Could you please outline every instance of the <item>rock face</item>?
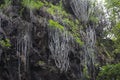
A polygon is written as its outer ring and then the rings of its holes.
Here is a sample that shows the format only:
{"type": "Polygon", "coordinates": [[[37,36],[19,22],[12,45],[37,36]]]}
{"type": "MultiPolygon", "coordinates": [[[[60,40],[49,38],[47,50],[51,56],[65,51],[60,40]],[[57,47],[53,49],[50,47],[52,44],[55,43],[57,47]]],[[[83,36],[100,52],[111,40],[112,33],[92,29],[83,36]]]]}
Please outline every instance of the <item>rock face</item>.
{"type": "MultiPolygon", "coordinates": [[[[52,11],[51,7],[49,12],[48,13],[46,9],[51,6],[55,9],[60,9],[57,7],[53,5],[59,5],[57,4],[61,1],[59,0],[42,0],[45,5],[39,9],[29,9],[29,7],[26,7],[21,4],[21,0],[12,0],[11,4],[6,7],[4,7],[0,8],[0,80],[95,80],[96,76],[94,75],[86,76],[87,72],[86,67],[90,66],[94,67],[95,72],[97,72],[98,68],[93,65],[90,60],[91,60],[93,51],[91,51],[91,55],[88,56],[88,52],[89,53],[91,48],[88,48],[87,44],[88,44],[88,46],[92,39],[92,42],[94,44],[92,38],[94,37],[94,36],[93,32],[91,28],[87,31],[86,29],[87,36],[85,39],[89,38],[86,44],[87,48],[88,49],[84,50],[82,49],[85,48],[79,45],[80,41],[79,39],[81,36],[85,37],[85,33],[83,30],[83,35],[80,35],[81,32],[79,28],[73,27],[69,27],[71,26],[75,26],[80,27],[81,25],[75,16],[70,5],[70,0],[63,0],[64,8],[63,7],[64,10],[62,14],[63,16],[61,17],[60,11],[54,10],[52,11]],[[88,63],[85,63],[85,57],[88,61],[89,59],[88,63]],[[50,20],[51,22],[52,27],[50,27],[50,20]],[[86,54],[83,53],[87,50],[86,54]],[[54,12],[57,12],[57,14],[54,14],[54,12]],[[58,26],[55,29],[54,26],[58,26]],[[64,18],[65,20],[67,22],[64,22],[64,18]],[[92,37],[90,35],[88,34],[92,34],[92,37]],[[50,2],[47,4],[44,3],[50,2]],[[66,24],[70,24],[69,26],[66,24]],[[43,1],[48,1],[46,2],[43,1]],[[66,17],[67,14],[67,19],[66,17]],[[87,64],[86,66],[84,65],[87,64]]],[[[0,0],[0,4],[4,4],[4,0],[0,0]]],[[[92,69],[88,69],[90,73],[91,75],[93,69],[92,69]]]]}
{"type": "MultiPolygon", "coordinates": [[[[1,10],[0,17],[1,20],[0,21],[1,26],[0,27],[0,32],[3,33],[3,36],[7,36],[3,39],[1,35],[1,40],[4,40],[9,39],[10,41],[11,46],[9,47],[0,46],[0,80],[72,80],[76,79],[75,74],[78,74],[79,69],[75,68],[76,66],[69,67],[67,71],[65,72],[61,72],[59,68],[56,67],[54,60],[51,55],[51,52],[49,46],[49,38],[50,40],[49,33],[50,35],[48,24],[48,16],[50,19],[50,15],[44,12],[44,10],[39,10],[41,11],[40,14],[34,15],[38,12],[34,11],[33,10],[31,14],[28,12],[30,12],[29,9],[24,9],[22,14],[24,14],[22,16],[17,12],[19,8],[22,8],[19,6],[18,7],[16,6],[11,5],[5,9],[1,10]],[[36,16],[41,15],[38,17],[36,16]],[[75,69],[76,71],[73,70],[75,69]]],[[[74,61],[74,55],[72,50],[66,57],[70,56],[69,57],[71,58],[69,58],[72,63],[67,63],[64,65],[68,66],[66,64],[72,65],[74,61]]],[[[51,1],[55,4],[60,1],[51,1]]],[[[75,61],[79,61],[79,58],[75,58],[75,61]]],[[[14,0],[12,4],[16,5],[18,5],[19,4],[14,4],[14,0]]],[[[67,45],[65,49],[67,49],[68,46],[67,45]]],[[[62,50],[62,45],[61,48],[60,50],[62,50]]],[[[62,34],[61,36],[58,37],[62,37],[62,34]]],[[[53,32],[52,32],[53,34],[55,33],[53,32]]],[[[62,61],[61,64],[63,64],[62,61]]]]}
{"type": "MultiPolygon", "coordinates": [[[[1,14],[0,16],[2,19],[1,24],[3,25],[2,28],[4,28],[5,33],[6,31],[7,38],[9,38],[11,42],[11,47],[7,48],[1,46],[0,53],[0,79],[3,80],[19,80],[17,79],[24,80],[73,80],[73,78],[71,77],[75,76],[71,74],[71,70],[69,68],[68,72],[63,72],[61,73],[58,68],[56,68],[55,64],[50,52],[48,44],[49,43],[48,30],[47,23],[45,18],[40,18],[40,21],[36,21],[36,23],[27,22],[21,18],[19,17],[14,18],[10,18],[6,15],[5,14],[1,14]],[[30,36],[31,38],[32,45],[27,45],[31,43],[27,42],[27,44],[24,40],[25,37],[27,37],[30,36]],[[26,35],[30,33],[26,33],[26,27],[30,27],[32,29],[29,36],[26,35]],[[26,67],[23,66],[27,66],[27,70],[26,72],[26,67]],[[22,52],[22,48],[24,48],[23,50],[22,52]],[[27,46],[27,50],[26,48],[27,46]]],[[[72,58],[74,57],[70,56],[73,55],[72,52],[69,56],[72,58]]],[[[70,60],[73,61],[72,59],[70,60]]]]}

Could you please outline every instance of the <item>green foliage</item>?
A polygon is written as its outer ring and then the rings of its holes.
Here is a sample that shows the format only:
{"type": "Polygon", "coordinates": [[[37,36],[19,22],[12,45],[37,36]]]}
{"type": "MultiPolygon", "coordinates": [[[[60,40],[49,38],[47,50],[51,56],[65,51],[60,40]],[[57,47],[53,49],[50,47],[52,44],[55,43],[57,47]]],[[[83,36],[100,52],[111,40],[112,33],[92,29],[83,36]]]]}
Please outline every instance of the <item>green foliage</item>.
{"type": "Polygon", "coordinates": [[[89,74],[88,76],[89,72],[88,74],[88,69],[86,65],[85,65],[83,70],[84,78],[87,80],[91,79],[90,78],[89,74]]]}
{"type": "Polygon", "coordinates": [[[6,40],[0,40],[0,45],[3,47],[11,47],[10,40],[8,39],[4,39],[6,40]]]}
{"type": "Polygon", "coordinates": [[[99,72],[97,80],[120,80],[120,63],[116,64],[109,65],[111,64],[101,67],[101,71],[99,72]]]}
{"type": "Polygon", "coordinates": [[[108,3],[105,5],[109,8],[118,7],[120,7],[120,0],[104,0],[108,3]]]}
{"type": "Polygon", "coordinates": [[[110,17],[113,23],[114,22],[115,22],[118,17],[119,19],[120,15],[119,13],[120,11],[120,0],[106,0],[106,6],[108,9],[110,13],[111,11],[110,17]]]}
{"type": "Polygon", "coordinates": [[[44,3],[38,0],[34,1],[36,0],[23,0],[22,2],[23,6],[24,6],[30,9],[38,9],[44,6],[44,3]]]}
{"type": "Polygon", "coordinates": [[[76,42],[81,46],[85,43],[84,42],[80,40],[82,39],[78,37],[75,37],[76,42]]]}
{"type": "MultiPolygon", "coordinates": [[[[120,39],[120,18],[119,20],[120,14],[119,15],[120,7],[120,0],[106,0],[106,5],[108,9],[108,10],[110,13],[109,18],[110,16],[109,20],[110,18],[112,25],[111,23],[112,28],[109,30],[107,31],[111,33],[110,34],[114,35],[111,40],[115,43],[114,44],[113,46],[116,48],[113,50],[113,54],[114,52],[116,54],[117,52],[117,54],[120,53],[120,41],[119,43],[120,39]]],[[[109,33],[108,32],[108,34],[109,34],[109,33]]]]}
{"type": "Polygon", "coordinates": [[[11,0],[4,0],[4,3],[0,5],[0,9],[4,9],[8,7],[11,3],[11,0]]]}
{"type": "Polygon", "coordinates": [[[47,12],[51,14],[52,15],[62,17],[68,16],[67,12],[65,11],[62,5],[62,2],[58,3],[60,4],[54,5],[51,3],[47,3],[48,5],[47,12]]]}
{"type": "MultiPolygon", "coordinates": [[[[78,29],[79,31],[77,24],[76,26],[77,23],[74,23],[74,22],[67,19],[63,22],[67,22],[65,23],[70,26],[72,31],[66,31],[68,32],[73,36],[77,43],[80,43],[78,44],[83,45],[83,43],[80,38],[80,34],[78,33],[78,29]]],[[[49,21],[49,26],[53,28],[57,28],[62,31],[63,30],[65,29],[64,26],[63,26],[56,21],[55,21],[51,19],[49,21]]],[[[77,22],[77,20],[75,21],[77,22]]]]}
{"type": "Polygon", "coordinates": [[[36,63],[40,66],[45,66],[45,62],[43,61],[38,61],[38,63],[36,63]]]}
{"type": "Polygon", "coordinates": [[[120,21],[119,23],[115,23],[117,24],[112,28],[112,32],[114,33],[116,38],[119,38],[120,36],[119,32],[120,34],[120,21]]]}
{"type": "MultiPolygon", "coordinates": [[[[109,51],[107,50],[105,46],[107,46],[107,41],[106,43],[105,41],[106,44],[102,44],[102,42],[100,45],[103,49],[105,53],[109,59],[109,60],[112,59],[112,56],[111,56],[109,51]]],[[[103,42],[103,43],[104,43],[105,42],[103,42]]]]}
{"type": "Polygon", "coordinates": [[[73,36],[77,43],[79,43],[80,45],[83,45],[83,43],[80,38],[79,29],[80,27],[79,27],[79,21],[77,19],[70,19],[71,17],[70,14],[65,11],[65,9],[63,8],[62,1],[61,0],[59,4],[56,5],[53,5],[52,3],[48,3],[46,2],[47,5],[48,5],[47,12],[53,16],[60,19],[59,20],[61,20],[61,22],[60,22],[62,25],[60,25],[57,21],[49,20],[49,25],[53,27],[59,28],[60,30],[64,30],[64,26],[67,27],[68,26],[68,28],[72,29],[70,31],[69,30],[67,32],[69,32],[73,36]],[[64,25],[64,26],[61,26],[64,25]]]}
{"type": "Polygon", "coordinates": [[[79,27],[79,21],[76,19],[75,21],[67,18],[63,18],[62,22],[63,20],[63,24],[64,23],[71,28],[71,31],[69,31],[72,35],[76,41],[78,43],[82,46],[84,43],[81,41],[79,31],[81,29],[78,29],[83,27],[79,27]]]}
{"type": "Polygon", "coordinates": [[[91,16],[90,17],[90,21],[94,22],[92,23],[97,23],[99,21],[97,17],[91,16]]]}
{"type": "Polygon", "coordinates": [[[120,41],[119,43],[120,39],[120,21],[119,23],[115,23],[117,24],[112,28],[112,34],[114,34],[114,38],[112,39],[114,43],[115,49],[113,52],[116,53],[120,53],[120,41]]]}
{"type": "Polygon", "coordinates": [[[60,30],[64,30],[64,26],[63,26],[56,21],[55,21],[51,19],[49,21],[49,26],[54,28],[58,28],[60,30]]]}

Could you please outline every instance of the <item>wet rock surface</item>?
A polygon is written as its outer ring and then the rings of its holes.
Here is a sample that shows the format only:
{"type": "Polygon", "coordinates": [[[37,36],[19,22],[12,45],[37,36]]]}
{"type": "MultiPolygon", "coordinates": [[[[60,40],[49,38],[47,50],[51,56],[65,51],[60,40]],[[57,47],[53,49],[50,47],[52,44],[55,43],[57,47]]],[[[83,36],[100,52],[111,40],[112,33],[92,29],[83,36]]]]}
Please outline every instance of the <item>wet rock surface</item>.
{"type": "MultiPolygon", "coordinates": [[[[3,36],[7,36],[5,38],[11,39],[10,40],[11,47],[4,47],[0,46],[0,80],[20,80],[18,79],[25,80],[73,80],[75,77],[73,72],[72,74],[72,70],[70,67],[67,72],[61,72],[55,65],[55,63],[51,55],[51,53],[48,46],[49,39],[48,35],[48,31],[49,27],[46,25],[48,24],[47,19],[45,15],[47,15],[47,13],[40,13],[40,18],[36,18],[38,17],[35,15],[33,20],[29,20],[30,18],[30,16],[20,17],[21,16],[17,15],[16,11],[14,12],[13,13],[13,9],[9,7],[8,11],[0,13],[1,25],[1,31],[3,34],[2,30],[3,30],[5,34],[0,35],[3,36]],[[28,58],[27,58],[29,62],[28,63],[28,71],[26,72],[24,68],[25,62],[24,55],[23,57],[22,52],[20,57],[17,50],[17,40],[22,40],[22,36],[23,38],[25,35],[26,26],[31,28],[31,32],[30,33],[32,45],[29,46],[30,49],[29,52],[28,58]],[[21,65],[20,68],[20,73],[18,68],[18,66],[19,68],[19,64],[21,65]],[[21,63],[18,62],[20,58],[21,63]]],[[[70,57],[73,58],[71,55],[74,52],[71,52],[70,57]]],[[[3,39],[1,36],[1,40],[3,40],[3,39]]],[[[73,61],[75,60],[70,59],[73,61]]],[[[25,13],[24,13],[22,14],[27,14],[25,13]]],[[[72,65],[72,64],[73,63],[69,64],[72,65]]],[[[25,45],[24,43],[23,45],[25,45]]]]}
{"type": "MultiPolygon", "coordinates": [[[[12,0],[12,4],[8,6],[8,7],[4,9],[0,9],[0,41],[4,42],[0,46],[0,80],[96,80],[96,76],[99,70],[99,66],[95,66],[97,62],[104,61],[105,61],[105,57],[97,54],[98,53],[96,44],[96,40],[98,36],[95,32],[97,31],[91,24],[82,31],[82,35],[78,27],[77,29],[69,26],[62,22],[62,17],[64,20],[64,16],[59,16],[59,13],[55,15],[51,14],[45,10],[49,7],[43,7],[37,10],[37,9],[32,10],[26,7],[23,7],[20,2],[22,0],[12,0]],[[60,25],[58,26],[61,27],[65,26],[63,30],[52,28],[49,25],[49,20],[55,21],[53,22],[60,25]],[[82,39],[85,43],[85,45],[84,46],[80,46],[76,41],[73,36],[77,36],[77,38],[82,37],[82,39]],[[70,33],[68,32],[71,32],[75,35],[69,34],[70,33]],[[76,31],[77,35],[75,34],[74,30],[76,31]],[[8,46],[4,46],[2,45],[7,45],[8,46]],[[10,45],[7,44],[9,42],[10,45]],[[88,79],[86,78],[91,77],[88,79]],[[9,38],[10,42],[8,40],[9,38]],[[88,76],[85,75],[90,75],[88,76]]],[[[67,19],[65,18],[66,21],[70,19],[75,21],[77,16],[75,14],[77,10],[73,11],[74,8],[79,10],[79,9],[75,7],[78,7],[79,3],[76,5],[71,6],[71,5],[70,1],[74,2],[73,0],[62,0],[64,8],[67,13],[67,19]]],[[[61,1],[59,0],[45,0],[52,3],[56,5],[61,1]]],[[[83,24],[78,22],[79,24],[77,25],[82,26],[86,25],[88,26],[89,23],[83,24]]],[[[0,4],[4,4],[4,0],[0,0],[0,4]]],[[[101,53],[104,53],[105,51],[101,49],[101,53]]],[[[102,31],[103,27],[100,32],[96,32],[99,34],[102,31]]],[[[87,7],[83,5],[82,11],[84,7],[86,8],[87,7]]],[[[80,16],[84,17],[84,13],[80,16]]],[[[75,0],[79,2],[80,0],[75,0]]],[[[72,22],[68,23],[68,24],[73,23],[72,22]]],[[[66,15],[65,13],[62,15],[66,15]]],[[[40,0],[43,1],[44,3],[44,0],[40,0]]],[[[72,24],[75,25],[76,27],[76,24],[72,24]]]]}

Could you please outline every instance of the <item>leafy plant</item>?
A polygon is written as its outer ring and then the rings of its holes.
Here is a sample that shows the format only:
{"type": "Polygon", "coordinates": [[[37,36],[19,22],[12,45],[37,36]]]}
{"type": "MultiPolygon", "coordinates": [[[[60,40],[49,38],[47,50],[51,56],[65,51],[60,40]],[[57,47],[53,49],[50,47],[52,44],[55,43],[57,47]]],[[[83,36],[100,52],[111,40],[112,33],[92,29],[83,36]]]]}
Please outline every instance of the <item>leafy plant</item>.
{"type": "Polygon", "coordinates": [[[115,50],[112,52],[116,53],[120,53],[120,41],[119,43],[120,39],[120,33],[119,35],[120,31],[120,21],[119,23],[115,23],[117,24],[112,28],[112,34],[114,35],[112,39],[112,40],[114,43],[115,50]]]}
{"type": "Polygon", "coordinates": [[[6,40],[0,40],[0,45],[3,47],[11,47],[10,40],[8,39],[4,39],[6,40]]]}
{"type": "Polygon", "coordinates": [[[97,80],[120,80],[120,63],[116,64],[109,64],[105,66],[101,67],[101,69],[98,75],[97,80]]]}

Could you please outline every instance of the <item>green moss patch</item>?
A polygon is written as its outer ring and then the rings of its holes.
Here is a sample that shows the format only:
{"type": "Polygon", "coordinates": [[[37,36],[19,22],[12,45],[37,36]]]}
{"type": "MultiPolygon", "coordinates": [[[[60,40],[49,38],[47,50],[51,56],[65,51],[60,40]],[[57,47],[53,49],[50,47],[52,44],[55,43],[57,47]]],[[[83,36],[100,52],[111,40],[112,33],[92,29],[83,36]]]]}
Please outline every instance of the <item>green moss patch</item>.
{"type": "Polygon", "coordinates": [[[8,39],[4,39],[6,40],[0,40],[0,45],[3,47],[11,47],[10,40],[8,39]]]}
{"type": "Polygon", "coordinates": [[[64,30],[64,26],[60,25],[58,22],[51,19],[49,21],[49,26],[53,28],[58,28],[60,30],[64,30]]]}
{"type": "Polygon", "coordinates": [[[0,4],[0,9],[4,9],[8,7],[10,4],[11,6],[11,0],[4,0],[4,3],[2,4],[0,4]]]}
{"type": "Polygon", "coordinates": [[[40,1],[36,0],[37,1],[31,0],[23,0],[22,3],[23,6],[28,8],[31,9],[38,9],[44,6],[44,3],[40,1]]]}

